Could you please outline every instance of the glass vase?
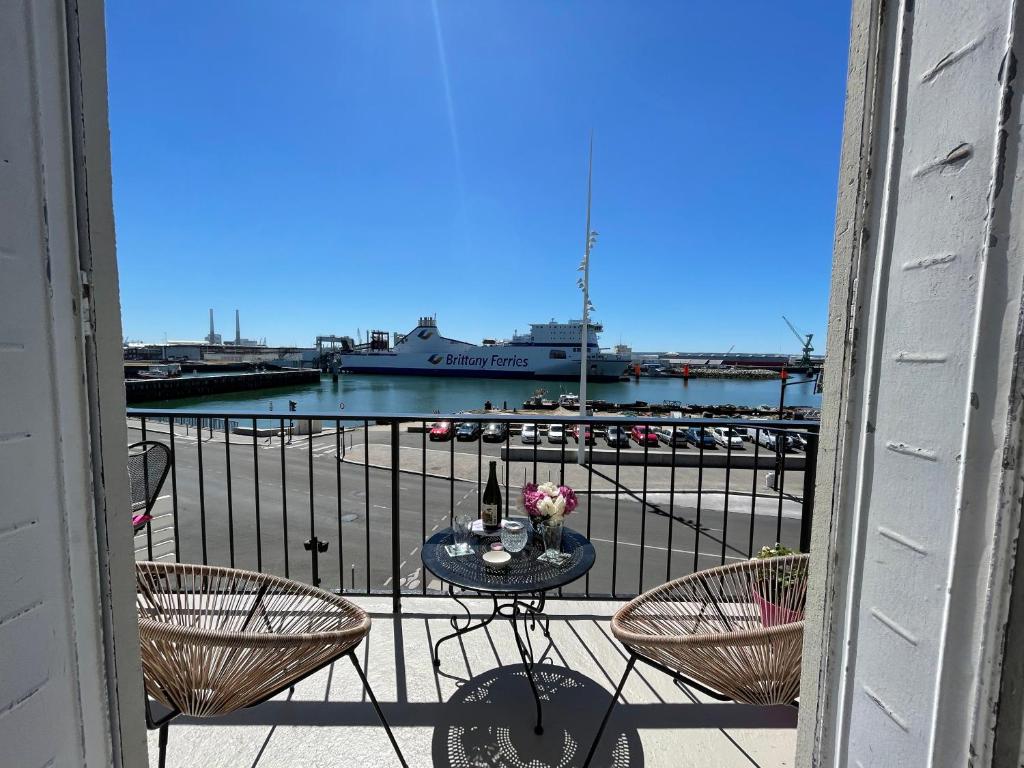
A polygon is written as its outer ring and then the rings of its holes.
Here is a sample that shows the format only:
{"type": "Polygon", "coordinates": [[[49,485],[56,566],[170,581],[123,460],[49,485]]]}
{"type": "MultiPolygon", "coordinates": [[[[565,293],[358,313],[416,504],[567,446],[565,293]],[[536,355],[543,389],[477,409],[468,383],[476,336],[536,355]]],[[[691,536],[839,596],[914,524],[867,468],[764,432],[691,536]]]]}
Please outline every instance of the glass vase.
{"type": "Polygon", "coordinates": [[[544,549],[544,553],[546,557],[553,557],[556,559],[560,556],[561,550],[561,542],[563,526],[562,522],[552,522],[550,521],[543,524],[541,532],[544,549]]]}

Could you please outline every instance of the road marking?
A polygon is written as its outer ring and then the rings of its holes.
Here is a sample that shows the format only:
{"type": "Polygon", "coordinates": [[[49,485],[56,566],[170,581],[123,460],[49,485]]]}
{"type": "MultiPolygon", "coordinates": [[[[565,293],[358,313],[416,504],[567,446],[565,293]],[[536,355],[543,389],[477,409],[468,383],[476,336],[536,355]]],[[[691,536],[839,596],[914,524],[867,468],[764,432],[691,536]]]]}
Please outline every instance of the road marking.
{"type": "Polygon", "coordinates": [[[419,546],[417,546],[409,553],[409,557],[413,557],[419,549],[419,546]]]}

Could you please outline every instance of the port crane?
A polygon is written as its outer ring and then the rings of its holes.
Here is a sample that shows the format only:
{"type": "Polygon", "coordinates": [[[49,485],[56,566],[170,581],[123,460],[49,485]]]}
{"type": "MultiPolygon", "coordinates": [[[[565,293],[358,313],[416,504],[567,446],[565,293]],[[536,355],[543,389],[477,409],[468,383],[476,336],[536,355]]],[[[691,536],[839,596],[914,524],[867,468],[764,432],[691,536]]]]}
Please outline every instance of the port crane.
{"type": "Polygon", "coordinates": [[[810,358],[810,354],[814,349],[812,345],[813,334],[801,334],[785,315],[781,316],[802,347],[802,352],[801,365],[808,370],[813,369],[813,364],[810,358]]]}

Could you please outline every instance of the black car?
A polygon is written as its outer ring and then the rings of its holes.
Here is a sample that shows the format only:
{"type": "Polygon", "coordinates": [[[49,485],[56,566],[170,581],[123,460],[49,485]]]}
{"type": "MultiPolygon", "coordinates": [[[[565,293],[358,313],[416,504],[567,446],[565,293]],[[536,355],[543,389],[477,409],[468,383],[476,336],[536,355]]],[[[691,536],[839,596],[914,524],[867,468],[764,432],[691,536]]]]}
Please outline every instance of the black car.
{"type": "Polygon", "coordinates": [[[629,432],[622,428],[617,426],[609,426],[606,431],[605,438],[606,444],[611,447],[617,447],[630,448],[630,439],[629,432]]]}
{"type": "Polygon", "coordinates": [[[473,441],[480,437],[481,431],[480,423],[476,422],[462,422],[457,425],[455,435],[457,440],[462,441],[473,441]]]}
{"type": "Polygon", "coordinates": [[[506,423],[502,422],[489,422],[483,430],[482,436],[482,440],[488,442],[504,442],[508,434],[508,427],[506,423]]]}

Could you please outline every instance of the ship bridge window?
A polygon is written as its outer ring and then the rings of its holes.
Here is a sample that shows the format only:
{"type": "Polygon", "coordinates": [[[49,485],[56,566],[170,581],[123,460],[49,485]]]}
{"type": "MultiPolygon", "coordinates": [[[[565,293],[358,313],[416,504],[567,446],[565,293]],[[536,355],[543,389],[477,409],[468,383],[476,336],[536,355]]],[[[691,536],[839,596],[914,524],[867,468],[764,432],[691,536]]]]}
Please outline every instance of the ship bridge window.
{"type": "Polygon", "coordinates": [[[564,350],[552,349],[549,353],[549,358],[556,359],[566,359],[566,354],[564,350]]]}

